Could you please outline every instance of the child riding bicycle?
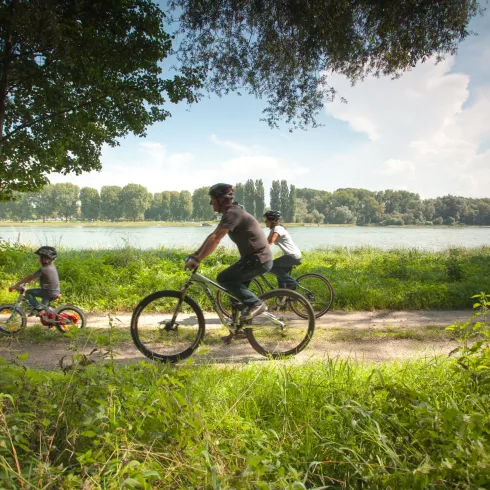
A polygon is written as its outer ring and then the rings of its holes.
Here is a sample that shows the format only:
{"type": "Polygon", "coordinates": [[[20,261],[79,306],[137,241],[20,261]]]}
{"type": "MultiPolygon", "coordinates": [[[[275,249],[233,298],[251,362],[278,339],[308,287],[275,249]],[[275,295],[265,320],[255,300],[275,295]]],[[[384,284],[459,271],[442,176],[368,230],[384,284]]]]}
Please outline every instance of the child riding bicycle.
{"type": "Polygon", "coordinates": [[[55,248],[50,246],[43,246],[34,252],[39,258],[41,266],[36,272],[23,278],[10,288],[10,290],[18,289],[23,284],[29,283],[39,279],[41,288],[28,289],[25,293],[26,298],[31,308],[30,316],[38,315],[42,311],[46,309],[50,302],[60,296],[59,279],[57,270],[53,262],[57,257],[57,252],[55,248]],[[37,300],[41,298],[41,303],[37,300]]]}

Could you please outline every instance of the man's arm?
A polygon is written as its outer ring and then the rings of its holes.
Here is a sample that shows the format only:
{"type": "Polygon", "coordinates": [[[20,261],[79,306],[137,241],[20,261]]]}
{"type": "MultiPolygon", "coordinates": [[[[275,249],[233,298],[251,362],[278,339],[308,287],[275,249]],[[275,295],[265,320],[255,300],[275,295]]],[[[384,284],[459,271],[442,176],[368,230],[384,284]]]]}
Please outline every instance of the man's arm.
{"type": "Polygon", "coordinates": [[[229,229],[223,227],[219,227],[211,234],[210,234],[194,256],[200,261],[201,261],[208,257],[219,245],[224,236],[228,234],[229,229]]]}
{"type": "Polygon", "coordinates": [[[197,251],[190,255],[190,261],[186,263],[186,268],[196,268],[201,261],[202,261],[215,251],[223,237],[229,232],[229,228],[218,227],[215,231],[208,236],[201,246],[197,251]]]}

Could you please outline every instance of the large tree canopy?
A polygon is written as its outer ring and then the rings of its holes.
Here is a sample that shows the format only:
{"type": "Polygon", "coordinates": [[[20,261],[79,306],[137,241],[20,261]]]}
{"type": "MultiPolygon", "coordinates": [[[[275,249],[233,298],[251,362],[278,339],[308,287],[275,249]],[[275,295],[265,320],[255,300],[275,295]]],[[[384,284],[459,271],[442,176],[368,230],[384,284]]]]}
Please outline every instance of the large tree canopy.
{"type": "Polygon", "coordinates": [[[454,52],[459,42],[469,34],[467,29],[470,19],[478,13],[478,0],[170,0],[170,5],[179,16],[182,41],[178,54],[183,66],[197,68],[208,74],[207,88],[222,95],[230,90],[243,89],[268,101],[264,119],[272,126],[277,126],[279,120],[285,120],[289,125],[303,127],[315,124],[315,116],[327,98],[333,98],[336,90],[328,84],[328,74],[334,72],[346,75],[354,82],[369,74],[395,76],[434,55],[438,56],[454,52]]]}
{"type": "Polygon", "coordinates": [[[131,132],[143,136],[146,128],[154,122],[164,120],[169,114],[162,106],[168,101],[175,103],[185,99],[194,101],[193,89],[201,83],[193,72],[184,71],[169,80],[162,77],[159,62],[167,57],[171,48],[171,38],[164,30],[164,14],[152,0],[5,0],[0,3],[0,199],[9,199],[14,191],[34,190],[44,185],[50,172],[77,173],[101,168],[100,159],[102,144],[117,145],[117,139],[131,132]]]}

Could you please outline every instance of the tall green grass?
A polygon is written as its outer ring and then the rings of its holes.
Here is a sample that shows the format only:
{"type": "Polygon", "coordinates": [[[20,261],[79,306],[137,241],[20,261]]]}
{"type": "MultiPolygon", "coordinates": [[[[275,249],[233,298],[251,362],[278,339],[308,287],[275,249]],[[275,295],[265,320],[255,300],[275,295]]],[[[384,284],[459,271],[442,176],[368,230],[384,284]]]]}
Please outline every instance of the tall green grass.
{"type": "Polygon", "coordinates": [[[438,358],[393,364],[360,365],[338,360],[300,365],[289,362],[270,362],[241,366],[195,368],[190,364],[175,368],[145,362],[127,366],[87,366],[63,375],[31,370],[1,362],[0,369],[0,474],[3,488],[119,489],[124,488],[166,489],[299,489],[310,488],[395,489],[488,488],[490,484],[490,423],[488,384],[477,384],[451,360],[438,358]]]}
{"type": "MultiPolygon", "coordinates": [[[[318,272],[327,276],[333,285],[335,292],[334,309],[357,310],[386,309],[454,309],[471,307],[471,296],[483,290],[490,291],[490,247],[470,249],[460,248],[438,252],[422,251],[415,249],[395,249],[386,251],[364,247],[351,249],[339,248],[318,249],[304,254],[303,262],[294,273],[318,272]]],[[[157,290],[180,288],[188,276],[183,270],[183,262],[189,250],[167,249],[142,250],[126,247],[121,249],[103,250],[73,250],[61,249],[59,258],[56,263],[60,275],[63,301],[78,305],[88,311],[105,311],[109,310],[130,311],[146,295],[157,290]]],[[[8,286],[37,268],[36,258],[29,247],[10,245],[0,242],[0,303],[12,302],[16,296],[7,292],[8,286]]],[[[220,248],[202,264],[201,272],[214,279],[218,272],[235,261],[238,257],[234,253],[220,248]]],[[[202,293],[198,289],[192,294],[206,309],[210,306],[202,293]]]]}

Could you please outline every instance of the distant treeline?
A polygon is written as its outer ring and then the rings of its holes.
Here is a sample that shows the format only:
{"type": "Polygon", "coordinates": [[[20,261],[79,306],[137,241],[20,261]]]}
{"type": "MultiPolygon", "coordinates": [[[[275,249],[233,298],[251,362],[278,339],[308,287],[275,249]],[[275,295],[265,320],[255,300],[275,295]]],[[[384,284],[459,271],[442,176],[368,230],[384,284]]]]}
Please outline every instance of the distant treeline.
{"type": "MultiPolygon", "coordinates": [[[[345,188],[330,192],[305,188],[296,189],[294,185],[288,185],[287,180],[273,181],[270,190],[270,206],[266,207],[263,181],[250,179],[243,183],[236,184],[236,199],[249,212],[260,219],[266,209],[281,210],[285,222],[370,225],[452,225],[456,224],[490,226],[490,198],[475,199],[449,195],[432,199],[421,200],[418,194],[406,191],[389,190],[376,192],[363,189],[345,188]]],[[[48,220],[53,218],[114,221],[121,220],[184,221],[208,221],[216,218],[209,204],[208,186],[196,189],[192,194],[188,191],[165,191],[151,194],[143,185],[129,184],[123,187],[115,186],[103,186],[100,192],[96,188],[85,187],[81,189],[75,185],[67,183],[46,186],[38,193],[18,193],[13,201],[0,203],[0,220],[23,221],[37,219],[48,220]]]]}

